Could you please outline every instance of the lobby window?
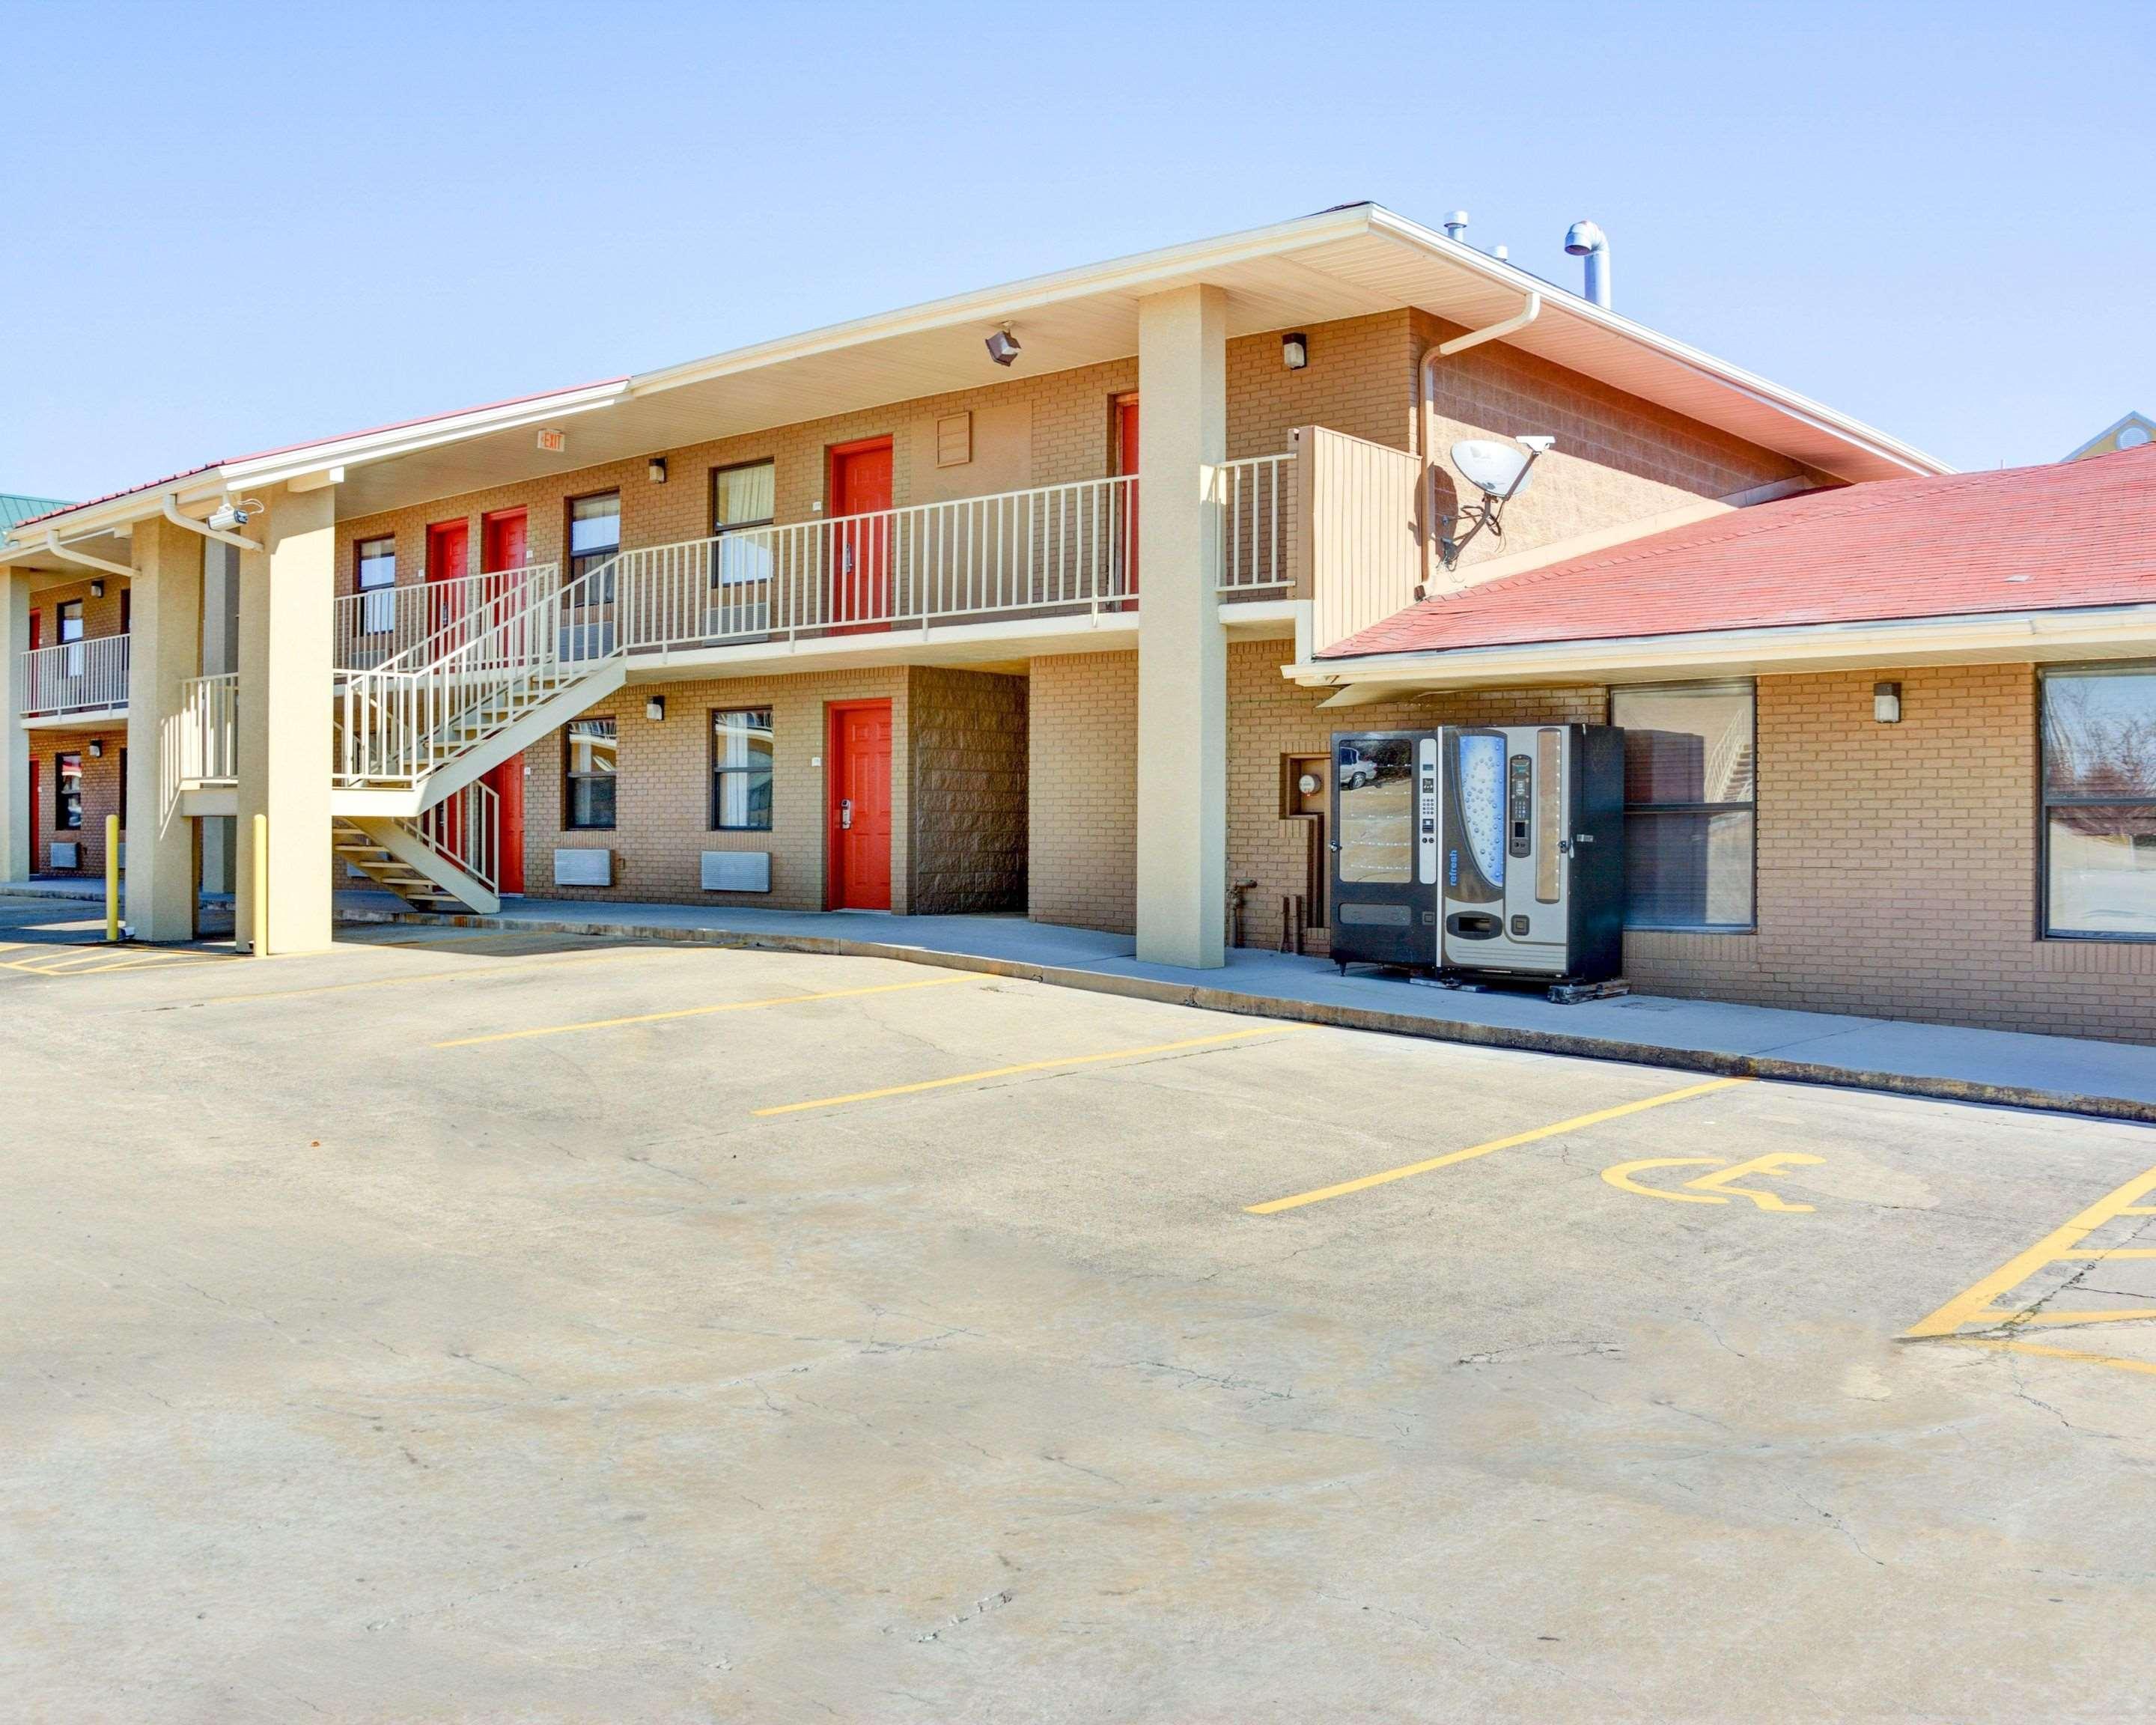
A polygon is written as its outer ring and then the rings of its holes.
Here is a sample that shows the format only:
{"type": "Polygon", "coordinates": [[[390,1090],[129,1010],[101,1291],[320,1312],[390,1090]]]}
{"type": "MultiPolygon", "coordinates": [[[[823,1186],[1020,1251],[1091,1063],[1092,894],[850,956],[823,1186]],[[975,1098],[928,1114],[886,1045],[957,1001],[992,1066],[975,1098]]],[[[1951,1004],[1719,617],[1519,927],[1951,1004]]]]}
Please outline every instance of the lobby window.
{"type": "Polygon", "coordinates": [[[80,752],[71,752],[56,755],[54,772],[54,830],[79,830],[84,826],[82,761],[80,752]]]}
{"type": "Polygon", "coordinates": [[[2045,933],[2064,937],[2156,938],[2156,665],[2053,671],[2042,677],[2042,774],[2045,933]]]}
{"type": "Polygon", "coordinates": [[[615,827],[617,746],[616,720],[610,716],[572,720],[566,728],[564,740],[565,788],[563,826],[572,829],[610,829],[615,827]]]}
{"type": "Polygon", "coordinates": [[[715,711],[712,715],[712,796],[711,824],[713,829],[767,831],[772,829],[773,740],[772,710],[760,708],[715,711]]]}
{"type": "MultiPolygon", "coordinates": [[[[621,545],[620,496],[616,490],[570,500],[568,506],[569,580],[572,582],[608,563],[619,555],[621,545]]],[[[611,575],[600,584],[605,590],[593,598],[596,603],[608,603],[613,596],[611,575]]]]}
{"type": "Polygon", "coordinates": [[[1616,689],[1611,694],[1611,721],[1625,732],[1625,927],[1641,929],[1741,932],[1754,927],[1756,702],[1753,684],[1746,681],[1616,689]]]}
{"type": "Polygon", "coordinates": [[[360,628],[363,634],[377,634],[391,632],[395,622],[396,542],[393,535],[358,541],[355,547],[357,588],[362,596],[360,628]]]}
{"type": "Polygon", "coordinates": [[[772,570],[772,550],[768,536],[753,531],[771,526],[775,520],[775,463],[768,459],[712,470],[711,477],[711,512],[714,543],[711,562],[713,586],[748,583],[768,579],[772,570]]]}

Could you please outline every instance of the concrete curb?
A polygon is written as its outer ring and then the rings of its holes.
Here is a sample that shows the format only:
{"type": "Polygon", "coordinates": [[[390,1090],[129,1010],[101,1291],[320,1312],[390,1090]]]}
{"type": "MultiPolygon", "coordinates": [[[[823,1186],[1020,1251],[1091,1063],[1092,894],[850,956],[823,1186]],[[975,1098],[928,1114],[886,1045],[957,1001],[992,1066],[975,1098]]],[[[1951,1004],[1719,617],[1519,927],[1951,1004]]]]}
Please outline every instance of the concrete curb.
{"type": "Polygon", "coordinates": [[[1110,974],[1075,968],[840,937],[562,919],[512,919],[480,915],[343,910],[336,920],[352,924],[406,924],[877,958],[961,970],[1214,1011],[1504,1049],[1613,1060],[1724,1076],[1740,1076],[1877,1091],[1936,1100],[2058,1112],[2156,1125],[2156,1102],[1890,1071],[1871,1071],[1806,1060],[1636,1043],[1606,1037],[1534,1030],[1249,993],[1237,990],[1110,974]]]}

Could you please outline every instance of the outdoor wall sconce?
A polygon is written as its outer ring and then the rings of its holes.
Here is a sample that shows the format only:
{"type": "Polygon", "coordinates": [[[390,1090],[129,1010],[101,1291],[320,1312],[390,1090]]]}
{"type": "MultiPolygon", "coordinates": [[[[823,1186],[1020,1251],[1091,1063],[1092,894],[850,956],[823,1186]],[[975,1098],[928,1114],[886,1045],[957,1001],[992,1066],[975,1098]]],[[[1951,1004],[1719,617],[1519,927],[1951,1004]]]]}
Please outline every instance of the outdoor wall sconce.
{"type": "Polygon", "coordinates": [[[89,747],[89,752],[91,758],[102,758],[104,747],[100,739],[91,739],[89,747]]]}
{"type": "Polygon", "coordinates": [[[665,698],[660,696],[654,695],[648,698],[645,705],[644,714],[647,720],[654,723],[663,722],[665,711],[665,698]]]}
{"type": "Polygon", "coordinates": [[[1880,681],[1874,684],[1873,696],[1875,721],[1890,726],[1900,722],[1902,716],[1901,684],[1892,681],[1880,681]]]}
{"type": "Polygon", "coordinates": [[[661,485],[666,483],[668,476],[667,461],[664,456],[654,456],[648,460],[647,476],[650,484],[661,485]]]}
{"type": "Polygon", "coordinates": [[[1007,367],[1013,366],[1022,347],[1007,324],[1000,326],[986,339],[985,345],[990,357],[998,365],[1007,367]]]}
{"type": "Polygon", "coordinates": [[[1308,362],[1307,336],[1301,331],[1283,335],[1281,343],[1283,361],[1287,370],[1298,371],[1306,367],[1308,362]]]}
{"type": "Polygon", "coordinates": [[[101,598],[105,596],[105,584],[102,579],[93,579],[90,584],[90,593],[92,598],[101,598]]]}

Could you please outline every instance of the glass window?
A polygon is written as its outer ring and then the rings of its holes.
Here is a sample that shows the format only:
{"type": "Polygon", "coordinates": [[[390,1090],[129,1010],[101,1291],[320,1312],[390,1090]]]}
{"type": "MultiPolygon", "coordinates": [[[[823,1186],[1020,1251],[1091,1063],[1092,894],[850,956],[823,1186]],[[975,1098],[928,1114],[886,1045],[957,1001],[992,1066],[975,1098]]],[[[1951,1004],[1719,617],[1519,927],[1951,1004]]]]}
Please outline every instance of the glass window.
{"type": "Polygon", "coordinates": [[[85,664],[83,641],[85,634],[84,607],[82,600],[61,602],[56,608],[57,640],[65,649],[63,655],[63,675],[79,678],[84,674],[85,664]]]}
{"type": "Polygon", "coordinates": [[[357,587],[361,595],[361,632],[370,634],[388,633],[393,629],[395,599],[390,590],[395,587],[397,574],[394,536],[388,536],[359,541],[356,547],[357,587]]]}
{"type": "Polygon", "coordinates": [[[2042,680],[2042,747],[2046,934],[2156,937],[2156,667],[2048,672],[2042,680]]]}
{"type": "Polygon", "coordinates": [[[773,733],[771,709],[714,711],[712,759],[713,787],[711,824],[713,829],[768,831],[772,827],[773,733]]]}
{"type": "MultiPolygon", "coordinates": [[[[619,492],[609,492],[571,500],[568,507],[569,580],[572,581],[606,564],[617,556],[621,547],[619,492]]],[[[611,578],[602,584],[608,589],[602,599],[611,598],[611,578]]]]}
{"type": "Polygon", "coordinates": [[[772,571],[772,552],[768,536],[749,530],[769,527],[775,521],[775,463],[765,460],[714,470],[711,475],[713,533],[716,540],[712,559],[713,585],[734,584],[767,579],[772,571]]]}
{"type": "Polygon", "coordinates": [[[1739,931],[1754,927],[1756,696],[1751,682],[1616,689],[1611,694],[1611,721],[1625,731],[1625,926],[1636,928],[1739,931]]]}
{"type": "Polygon", "coordinates": [[[1413,775],[1410,740],[1366,737],[1337,747],[1335,766],[1339,795],[1339,875],[1342,882],[1404,883],[1412,880],[1414,851],[1413,775]]]}
{"type": "Polygon", "coordinates": [[[573,720],[566,726],[564,745],[565,784],[564,827],[573,829],[612,829],[615,825],[615,798],[617,742],[616,719],[608,716],[573,720]]]}
{"type": "Polygon", "coordinates": [[[78,830],[83,827],[82,773],[81,754],[72,752],[59,754],[55,759],[55,830],[78,830]]]}

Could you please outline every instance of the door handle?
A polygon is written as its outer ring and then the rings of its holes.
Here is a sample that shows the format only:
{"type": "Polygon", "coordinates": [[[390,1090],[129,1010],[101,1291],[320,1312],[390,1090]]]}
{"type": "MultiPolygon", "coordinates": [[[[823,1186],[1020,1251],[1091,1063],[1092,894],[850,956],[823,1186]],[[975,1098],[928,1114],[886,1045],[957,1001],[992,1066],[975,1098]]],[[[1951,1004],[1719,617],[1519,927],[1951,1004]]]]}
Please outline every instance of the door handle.
{"type": "Polygon", "coordinates": [[[850,830],[852,825],[853,805],[850,798],[842,798],[839,806],[839,825],[842,830],[850,830]]]}

